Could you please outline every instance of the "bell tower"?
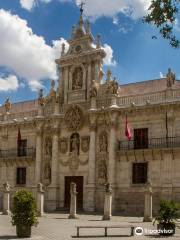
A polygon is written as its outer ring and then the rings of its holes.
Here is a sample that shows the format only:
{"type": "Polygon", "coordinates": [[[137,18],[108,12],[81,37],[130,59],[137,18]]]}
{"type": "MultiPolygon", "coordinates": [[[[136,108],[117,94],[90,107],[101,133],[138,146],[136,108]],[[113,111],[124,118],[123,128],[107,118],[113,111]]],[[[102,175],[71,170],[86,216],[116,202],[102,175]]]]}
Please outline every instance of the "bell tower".
{"type": "Polygon", "coordinates": [[[83,3],[80,6],[80,15],[78,23],[72,27],[71,37],[68,41],[69,45],[69,49],[66,53],[65,44],[62,44],[62,48],[61,57],[55,61],[59,67],[59,89],[58,87],[59,94],[62,98],[64,104],[73,103],[87,101],[90,97],[90,91],[93,80],[99,84],[103,76],[102,67],[103,59],[106,55],[105,51],[102,49],[100,36],[98,35],[95,42],[92,34],[89,21],[84,22],[83,15],[83,3]]]}

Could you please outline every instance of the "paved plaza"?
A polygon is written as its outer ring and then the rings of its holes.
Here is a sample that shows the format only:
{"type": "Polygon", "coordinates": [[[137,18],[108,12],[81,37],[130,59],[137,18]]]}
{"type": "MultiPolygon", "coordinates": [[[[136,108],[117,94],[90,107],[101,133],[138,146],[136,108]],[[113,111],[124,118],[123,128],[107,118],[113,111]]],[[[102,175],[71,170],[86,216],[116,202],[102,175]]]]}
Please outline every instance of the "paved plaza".
{"type": "MultiPolygon", "coordinates": [[[[117,239],[123,239],[121,240],[130,239],[138,240],[145,239],[169,239],[167,240],[175,239],[180,240],[180,229],[177,229],[175,236],[166,238],[161,238],[158,236],[154,236],[150,235],[129,237],[130,229],[109,229],[108,232],[111,235],[122,235],[115,237],[101,237],[104,233],[104,229],[81,229],[79,234],[83,237],[77,238],[76,235],[76,225],[92,225],[94,226],[107,224],[108,225],[121,225],[126,224],[124,225],[130,224],[136,226],[142,227],[144,229],[156,229],[156,226],[154,226],[150,223],[143,223],[142,218],[132,217],[124,217],[114,216],[111,221],[101,221],[102,216],[98,215],[84,215],[86,214],[79,215],[79,220],[72,220],[68,219],[68,214],[56,213],[57,214],[46,214],[41,218],[39,218],[39,224],[37,227],[33,227],[32,234],[32,240],[51,240],[88,239],[94,240],[95,239],[107,240],[112,239],[116,240],[117,239]]],[[[8,216],[0,215],[0,239],[18,239],[16,236],[15,227],[12,227],[11,222],[11,218],[8,216]]]]}

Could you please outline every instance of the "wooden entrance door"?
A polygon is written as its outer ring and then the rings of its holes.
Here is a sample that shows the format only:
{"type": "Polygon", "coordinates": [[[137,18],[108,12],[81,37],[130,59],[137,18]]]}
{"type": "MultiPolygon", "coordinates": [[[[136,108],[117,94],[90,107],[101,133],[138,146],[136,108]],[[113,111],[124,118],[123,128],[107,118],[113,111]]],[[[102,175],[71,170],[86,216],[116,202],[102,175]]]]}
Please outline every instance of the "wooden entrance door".
{"type": "Polygon", "coordinates": [[[69,209],[70,207],[70,188],[71,182],[77,183],[76,184],[76,188],[78,193],[77,196],[77,208],[79,209],[83,209],[83,176],[66,176],[65,179],[65,194],[64,207],[69,209]]]}

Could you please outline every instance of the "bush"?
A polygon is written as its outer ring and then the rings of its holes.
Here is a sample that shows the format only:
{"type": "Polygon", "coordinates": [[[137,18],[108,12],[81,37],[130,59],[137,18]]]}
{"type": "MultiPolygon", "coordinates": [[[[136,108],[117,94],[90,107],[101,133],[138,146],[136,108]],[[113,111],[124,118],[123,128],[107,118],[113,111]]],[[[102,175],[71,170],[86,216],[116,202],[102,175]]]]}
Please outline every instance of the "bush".
{"type": "Polygon", "coordinates": [[[38,222],[37,217],[38,216],[37,211],[36,202],[34,197],[32,193],[25,190],[20,190],[15,193],[14,200],[14,206],[12,210],[12,224],[18,226],[24,225],[25,226],[37,226],[38,222]]]}
{"type": "Polygon", "coordinates": [[[179,204],[178,204],[173,201],[161,200],[160,204],[160,208],[154,222],[155,223],[156,221],[161,224],[166,225],[166,224],[175,225],[175,220],[176,220],[180,217],[180,213],[179,211],[180,207],[179,204]]]}

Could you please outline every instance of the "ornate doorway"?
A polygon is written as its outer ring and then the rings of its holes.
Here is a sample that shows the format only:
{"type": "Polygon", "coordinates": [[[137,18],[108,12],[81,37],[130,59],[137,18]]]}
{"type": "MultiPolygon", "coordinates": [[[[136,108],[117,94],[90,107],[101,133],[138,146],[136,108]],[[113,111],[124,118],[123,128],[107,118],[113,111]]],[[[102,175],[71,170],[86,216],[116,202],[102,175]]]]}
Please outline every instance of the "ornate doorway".
{"type": "Polygon", "coordinates": [[[77,196],[77,208],[79,209],[83,209],[83,176],[66,176],[65,179],[65,194],[64,207],[69,209],[70,205],[70,186],[71,182],[72,182],[76,183],[77,187],[77,189],[76,187],[78,193],[77,196]]]}

